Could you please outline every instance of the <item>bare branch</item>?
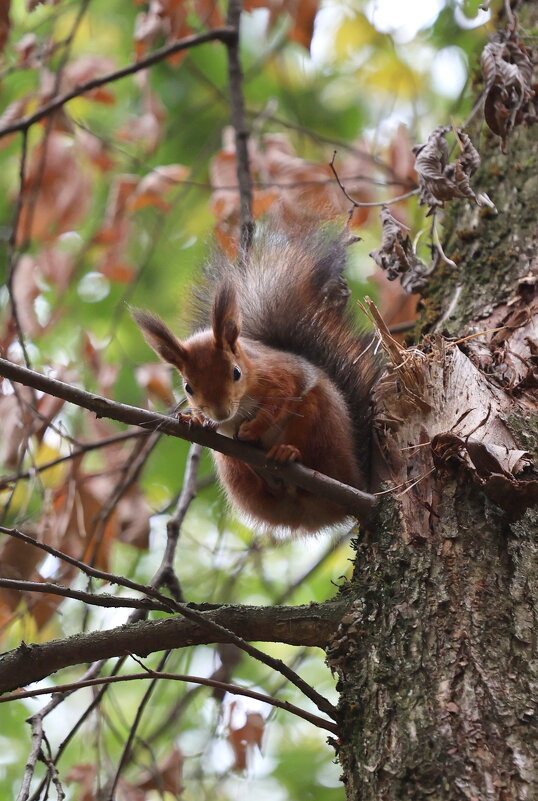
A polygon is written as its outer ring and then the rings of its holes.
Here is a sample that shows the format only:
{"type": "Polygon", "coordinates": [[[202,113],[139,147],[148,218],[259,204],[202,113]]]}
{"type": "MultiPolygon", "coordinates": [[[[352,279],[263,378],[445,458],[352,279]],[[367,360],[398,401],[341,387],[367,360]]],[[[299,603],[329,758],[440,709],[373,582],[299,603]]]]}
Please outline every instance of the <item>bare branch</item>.
{"type": "MultiPolygon", "coordinates": [[[[131,653],[144,657],[152,652],[218,642],[235,642],[240,632],[241,638],[258,641],[287,643],[293,645],[324,647],[337,628],[348,607],[346,599],[337,601],[290,607],[264,607],[223,605],[203,611],[193,606],[187,607],[202,623],[186,620],[179,615],[167,619],[146,621],[106,630],[77,635],[40,644],[22,644],[16,649],[5,653],[0,659],[0,692],[7,692],[40,680],[62,668],[131,653]]],[[[327,701],[328,714],[335,713],[327,701]]]]}
{"type": "Polygon", "coordinates": [[[28,470],[19,472],[9,476],[0,477],[0,490],[5,488],[11,484],[23,479],[31,478],[37,474],[41,473],[58,465],[77,458],[79,456],[89,452],[138,437],[149,436],[150,432],[138,429],[134,429],[99,441],[82,444],[70,453],[56,458],[47,462],[43,462],[28,470]]]}
{"type": "MultiPolygon", "coordinates": [[[[141,585],[128,579],[93,568],[43,543],[39,543],[20,531],[8,529],[0,526],[0,530],[26,542],[49,552],[68,562],[77,566],[89,575],[100,578],[141,591],[165,604],[168,603],[171,611],[175,611],[209,632],[210,636],[209,642],[232,642],[249,655],[280,673],[296,686],[322,710],[334,718],[336,711],[332,704],[286,665],[282,660],[274,658],[247,642],[244,637],[237,634],[222,623],[214,621],[211,617],[207,617],[191,605],[178,602],[168,598],[149,586],[141,585]]],[[[119,653],[137,652],[135,647],[126,649],[119,653]]],[[[257,629],[251,638],[259,640],[257,629]]],[[[114,650],[111,655],[118,655],[118,652],[114,650]]],[[[97,656],[92,659],[99,659],[105,657],[97,656]]],[[[0,676],[1,678],[2,663],[0,663],[0,676]]],[[[25,643],[25,656],[28,648],[25,643]]]]}
{"type": "Polygon", "coordinates": [[[286,701],[281,701],[271,696],[248,689],[237,685],[203,677],[157,671],[145,668],[146,672],[135,674],[125,674],[118,676],[99,677],[59,686],[55,689],[45,688],[17,693],[0,698],[0,703],[47,694],[54,692],[70,692],[84,687],[137,680],[160,679],[192,683],[216,688],[228,693],[248,697],[287,711],[335,734],[339,732],[336,724],[304,710],[286,701]]]}

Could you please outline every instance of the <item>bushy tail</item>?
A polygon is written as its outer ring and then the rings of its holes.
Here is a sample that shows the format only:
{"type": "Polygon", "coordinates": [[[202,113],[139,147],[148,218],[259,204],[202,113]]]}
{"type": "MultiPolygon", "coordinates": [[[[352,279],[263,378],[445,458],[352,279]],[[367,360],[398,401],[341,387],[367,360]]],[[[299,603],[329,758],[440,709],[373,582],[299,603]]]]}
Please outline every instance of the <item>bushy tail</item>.
{"type": "Polygon", "coordinates": [[[263,232],[256,238],[247,260],[233,264],[220,258],[215,259],[207,269],[208,286],[198,299],[198,307],[207,326],[208,310],[217,287],[228,281],[235,287],[241,316],[241,336],[261,342],[271,347],[300,355],[325,371],[341,391],[348,405],[354,428],[357,457],[361,467],[368,476],[371,421],[371,393],[380,368],[369,345],[372,338],[358,332],[349,298],[350,294],[344,275],[346,256],[346,240],[344,236],[317,230],[292,236],[271,232],[263,232]]]}

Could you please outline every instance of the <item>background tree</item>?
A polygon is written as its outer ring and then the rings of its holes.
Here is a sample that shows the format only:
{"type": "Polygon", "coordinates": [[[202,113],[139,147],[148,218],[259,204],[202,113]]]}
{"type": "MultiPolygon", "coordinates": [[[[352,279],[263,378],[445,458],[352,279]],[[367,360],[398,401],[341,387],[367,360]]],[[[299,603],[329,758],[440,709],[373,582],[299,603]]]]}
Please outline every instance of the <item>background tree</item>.
{"type": "MultiPolygon", "coordinates": [[[[46,699],[3,696],[1,733],[8,757],[0,768],[7,792],[21,799],[54,797],[147,799],[158,796],[239,798],[242,792],[285,798],[343,798],[326,735],[336,736],[349,798],[524,799],[535,792],[535,530],[536,483],[531,470],[535,392],[536,156],[534,138],[533,40],[537,22],[533,3],[499,7],[495,23],[475,4],[444,3],[415,25],[382,15],[382,4],[344,3],[242,4],[241,75],[238,70],[238,4],[152,2],[147,6],[93,3],[1,7],[4,111],[0,127],[6,190],[1,200],[8,256],[3,295],[2,361],[2,383],[3,451],[0,617],[5,655],[0,662],[0,686],[4,692],[32,683],[28,696],[46,691],[46,699]],[[227,512],[213,483],[211,461],[177,435],[218,446],[217,437],[119,403],[169,410],[176,403],[169,373],[152,359],[127,314],[130,301],[182,321],[186,295],[212,230],[230,256],[252,233],[245,152],[248,128],[253,217],[269,214],[278,227],[327,217],[345,220],[364,237],[350,256],[350,281],[358,295],[375,260],[394,282],[376,276],[378,305],[392,330],[409,327],[419,291],[423,313],[410,350],[395,341],[370,305],[389,366],[377,393],[380,495],[365,536],[353,531],[357,551],[355,576],[331,599],[348,563],[348,535],[276,544],[252,535],[227,512]],[[465,82],[462,64],[477,62],[489,26],[506,31],[482,52],[482,105],[465,82]],[[340,698],[316,648],[328,645],[340,698]],[[253,639],[276,643],[261,651],[248,644],[253,639]]],[[[297,466],[282,475],[305,486],[314,479],[297,466]]],[[[342,500],[352,512],[370,501],[348,493],[342,500]]],[[[232,443],[245,458],[263,458],[232,443]]],[[[319,479],[317,491],[339,492],[319,479]]]]}

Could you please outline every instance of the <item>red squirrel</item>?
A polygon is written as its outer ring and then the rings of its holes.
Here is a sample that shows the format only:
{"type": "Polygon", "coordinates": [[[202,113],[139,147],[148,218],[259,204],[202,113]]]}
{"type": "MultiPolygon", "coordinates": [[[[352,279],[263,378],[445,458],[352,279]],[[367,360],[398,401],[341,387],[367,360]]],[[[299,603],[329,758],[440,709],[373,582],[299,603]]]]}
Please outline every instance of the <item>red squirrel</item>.
{"type": "MultiPolygon", "coordinates": [[[[196,301],[202,323],[188,339],[180,341],[156,315],[137,310],[132,313],[151,348],[180,372],[194,424],[211,425],[221,434],[255,444],[267,451],[267,457],[281,462],[296,461],[355,488],[368,489],[371,394],[377,371],[374,357],[354,325],[347,284],[343,276],[346,242],[343,236],[310,231],[306,237],[272,234],[261,235],[245,257],[232,264],[221,256],[206,271],[206,284],[196,301]]],[[[232,502],[255,524],[299,533],[314,532],[345,520],[347,513],[330,501],[277,480],[266,481],[247,464],[214,451],[219,478],[232,502]]]]}

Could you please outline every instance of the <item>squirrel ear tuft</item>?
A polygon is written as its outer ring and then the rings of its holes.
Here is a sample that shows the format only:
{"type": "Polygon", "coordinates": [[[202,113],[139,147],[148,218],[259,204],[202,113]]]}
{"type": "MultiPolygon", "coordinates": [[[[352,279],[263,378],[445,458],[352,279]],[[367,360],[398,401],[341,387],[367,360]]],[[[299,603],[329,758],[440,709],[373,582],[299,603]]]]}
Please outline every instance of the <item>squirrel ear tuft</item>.
{"type": "Polygon", "coordinates": [[[187,350],[162,321],[160,318],[155,315],[145,311],[137,309],[131,309],[131,315],[143,333],[146,341],[153,350],[165,361],[170,363],[176,367],[181,371],[183,368],[187,359],[187,350]]]}
{"type": "Polygon", "coordinates": [[[231,283],[225,283],[218,288],[214,298],[212,310],[212,328],[215,341],[217,347],[223,348],[227,345],[235,353],[235,347],[240,331],[240,316],[236,292],[231,283]]]}

